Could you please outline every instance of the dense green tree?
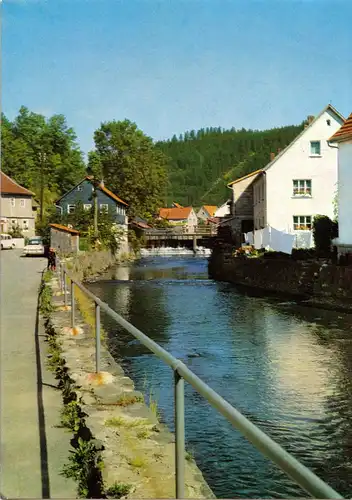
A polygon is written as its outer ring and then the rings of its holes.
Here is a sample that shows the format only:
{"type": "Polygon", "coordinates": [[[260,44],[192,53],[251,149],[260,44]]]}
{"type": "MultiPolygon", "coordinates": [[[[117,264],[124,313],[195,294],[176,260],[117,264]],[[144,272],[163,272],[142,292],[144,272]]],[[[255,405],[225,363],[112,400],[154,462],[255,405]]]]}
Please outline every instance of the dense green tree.
{"type": "Polygon", "coordinates": [[[90,163],[97,169],[101,168],[101,173],[104,180],[111,190],[129,203],[129,215],[139,215],[143,217],[148,217],[157,211],[160,206],[165,204],[167,181],[167,172],[166,168],[168,160],[159,148],[156,148],[151,138],[138,129],[136,124],[128,120],[102,123],[99,129],[95,131],[94,137],[95,143],[95,154],[90,154],[90,163]]]}
{"type": "Polygon", "coordinates": [[[170,160],[168,167],[168,192],[167,200],[168,204],[176,201],[184,205],[200,206],[204,203],[219,205],[224,202],[230,195],[227,185],[229,182],[263,167],[270,161],[270,152],[275,152],[286,147],[303,129],[304,123],[297,126],[290,126],[263,131],[240,129],[225,130],[218,127],[209,127],[195,131],[186,132],[177,138],[175,134],[171,140],[157,142],[156,145],[170,160]]]}
{"type": "Polygon", "coordinates": [[[43,115],[31,112],[28,108],[22,106],[18,114],[12,122],[2,115],[2,170],[19,183],[35,192],[38,201],[43,201],[44,209],[50,206],[54,201],[58,197],[74,186],[84,175],[85,169],[82,153],[79,149],[76,140],[76,136],[72,128],[69,128],[63,115],[54,115],[47,119],[43,115]]]}

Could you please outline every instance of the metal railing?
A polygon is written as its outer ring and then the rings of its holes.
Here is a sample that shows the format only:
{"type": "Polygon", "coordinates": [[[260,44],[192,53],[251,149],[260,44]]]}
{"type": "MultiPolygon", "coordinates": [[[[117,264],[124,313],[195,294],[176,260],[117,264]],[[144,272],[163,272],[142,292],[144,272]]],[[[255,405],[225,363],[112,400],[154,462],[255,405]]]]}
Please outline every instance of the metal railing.
{"type": "Polygon", "coordinates": [[[63,263],[59,261],[59,270],[61,289],[64,294],[64,304],[68,305],[67,277],[70,284],[71,308],[71,327],[75,328],[75,286],[83,292],[95,303],[95,332],[96,354],[95,359],[96,373],[101,372],[100,355],[101,340],[100,331],[100,315],[102,310],[106,313],[172,369],[174,373],[175,429],[175,459],[176,499],[185,498],[185,438],[184,381],[186,381],[237,429],[253,446],[274,463],[288,476],[304,490],[313,497],[323,499],[344,498],[285,450],[243,415],[196,375],[181,361],[177,359],[112,309],[92,293],[88,289],[69,274],[63,263]]]}

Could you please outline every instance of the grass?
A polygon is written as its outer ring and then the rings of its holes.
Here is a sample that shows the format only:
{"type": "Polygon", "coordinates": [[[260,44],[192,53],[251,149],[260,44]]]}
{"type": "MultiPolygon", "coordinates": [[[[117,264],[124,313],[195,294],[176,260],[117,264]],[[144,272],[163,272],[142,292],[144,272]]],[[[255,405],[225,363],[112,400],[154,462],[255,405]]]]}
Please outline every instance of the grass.
{"type": "Polygon", "coordinates": [[[118,427],[133,428],[140,427],[146,425],[148,425],[148,421],[144,419],[128,419],[121,417],[113,417],[106,420],[105,419],[104,425],[110,427],[118,427]]]}
{"type": "Polygon", "coordinates": [[[146,461],[142,458],[143,457],[137,456],[129,460],[128,461],[129,465],[133,467],[134,468],[142,468],[146,466],[146,461]]]}
{"type": "MultiPolygon", "coordinates": [[[[78,304],[79,309],[86,324],[90,325],[95,337],[95,311],[94,302],[81,290],[77,287],[75,287],[75,298],[78,304]]],[[[100,335],[102,340],[107,337],[102,327],[100,329],[100,335]]]]}
{"type": "Polygon", "coordinates": [[[114,498],[118,499],[120,498],[128,495],[132,488],[132,485],[125,483],[121,483],[115,482],[113,485],[106,489],[105,493],[108,498],[114,498]]]}
{"type": "Polygon", "coordinates": [[[146,429],[142,429],[137,431],[137,438],[140,439],[148,439],[150,437],[151,433],[146,429]]]}
{"type": "Polygon", "coordinates": [[[116,402],[115,404],[118,406],[124,407],[135,404],[135,403],[144,402],[144,398],[141,396],[132,395],[128,394],[123,394],[116,402]]]}

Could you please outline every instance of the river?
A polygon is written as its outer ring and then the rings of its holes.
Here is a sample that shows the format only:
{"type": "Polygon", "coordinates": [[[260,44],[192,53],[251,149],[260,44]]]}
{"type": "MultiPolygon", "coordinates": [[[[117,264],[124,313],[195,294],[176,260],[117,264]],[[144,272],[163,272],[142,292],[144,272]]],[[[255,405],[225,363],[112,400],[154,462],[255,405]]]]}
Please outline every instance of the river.
{"type": "MultiPolygon", "coordinates": [[[[352,496],[352,316],[302,307],[290,302],[251,296],[239,291],[232,285],[208,279],[206,259],[194,257],[147,257],[134,264],[113,268],[89,287],[96,295],[176,357],[180,358],[200,377],[241,412],[344,496],[352,496]]],[[[186,429],[187,449],[191,452],[216,496],[220,498],[273,498],[305,497],[304,493],[250,444],[201,397],[186,384],[186,429]]],[[[162,420],[173,430],[172,371],[105,315],[101,320],[109,333],[110,350],[135,382],[137,388],[156,399],[162,420]]]]}

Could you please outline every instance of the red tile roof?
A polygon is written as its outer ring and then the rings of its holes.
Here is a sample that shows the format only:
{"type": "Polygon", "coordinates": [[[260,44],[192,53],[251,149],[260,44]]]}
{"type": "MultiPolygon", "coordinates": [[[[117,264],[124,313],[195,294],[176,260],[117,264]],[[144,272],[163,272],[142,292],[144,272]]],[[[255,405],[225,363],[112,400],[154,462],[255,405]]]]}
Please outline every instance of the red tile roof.
{"type": "Polygon", "coordinates": [[[187,220],[192,210],[192,207],[183,207],[181,208],[173,207],[171,208],[161,208],[159,211],[159,216],[162,218],[169,220],[187,220]]]}
{"type": "Polygon", "coordinates": [[[34,193],[25,188],[17,183],[12,179],[8,176],[2,172],[0,172],[1,175],[0,180],[0,193],[6,194],[23,195],[30,196],[34,196],[34,193]]]}
{"type": "Polygon", "coordinates": [[[67,232],[71,234],[79,234],[79,231],[68,227],[67,226],[59,225],[61,224],[51,223],[53,224],[49,224],[49,226],[55,229],[61,230],[62,231],[67,232]]]}
{"type": "Polygon", "coordinates": [[[102,191],[108,196],[116,201],[117,201],[127,206],[128,206],[128,203],[124,201],[108,189],[103,185],[101,184],[98,186],[101,191],[102,191]]]}
{"type": "Polygon", "coordinates": [[[351,113],[342,126],[335,133],[329,140],[328,142],[342,142],[352,140],[352,113],[351,113]]]}
{"type": "Polygon", "coordinates": [[[213,217],[218,207],[216,206],[204,205],[203,208],[209,213],[210,217],[213,217]]]}

